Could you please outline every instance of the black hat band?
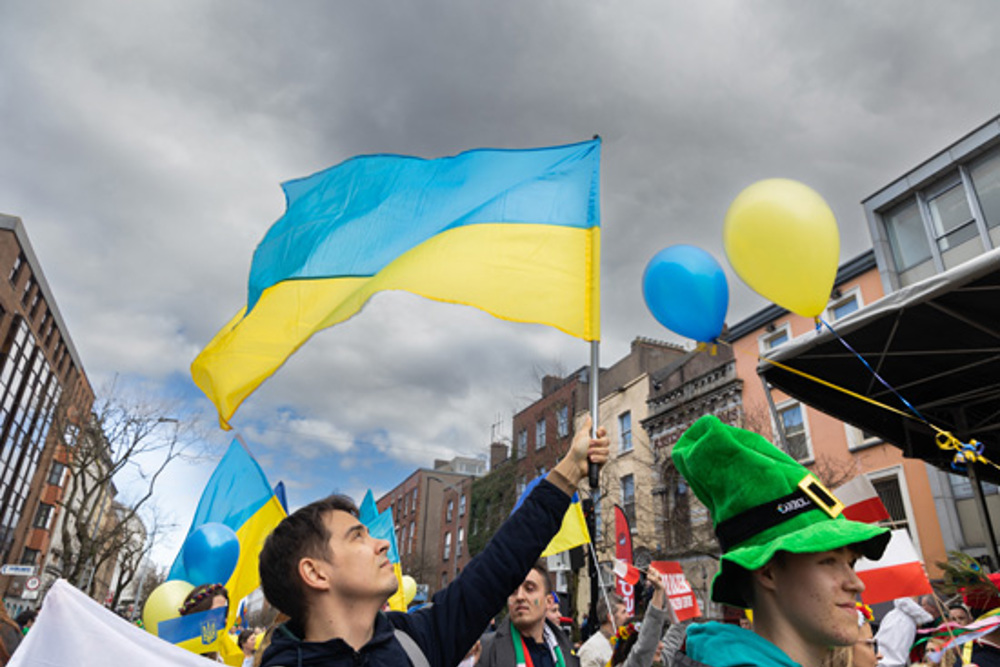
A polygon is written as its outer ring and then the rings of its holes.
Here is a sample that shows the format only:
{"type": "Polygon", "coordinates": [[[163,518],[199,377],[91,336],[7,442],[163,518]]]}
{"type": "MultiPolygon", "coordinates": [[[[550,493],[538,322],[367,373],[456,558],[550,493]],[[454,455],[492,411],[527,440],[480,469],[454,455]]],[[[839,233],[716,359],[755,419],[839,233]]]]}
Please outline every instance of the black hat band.
{"type": "Polygon", "coordinates": [[[799,484],[797,489],[790,494],[748,509],[743,512],[721,522],[714,528],[723,553],[756,535],[810,510],[818,509],[824,512],[831,518],[838,516],[843,510],[843,504],[835,497],[814,477],[807,475],[799,484]]]}

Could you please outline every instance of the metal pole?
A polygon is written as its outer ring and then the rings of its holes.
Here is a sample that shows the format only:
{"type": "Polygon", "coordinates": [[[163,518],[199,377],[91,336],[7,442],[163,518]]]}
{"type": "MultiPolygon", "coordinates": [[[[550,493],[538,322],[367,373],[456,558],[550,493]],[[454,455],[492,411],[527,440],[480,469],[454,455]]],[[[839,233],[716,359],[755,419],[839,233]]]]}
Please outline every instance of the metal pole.
{"type": "Polygon", "coordinates": [[[766,399],[768,403],[772,418],[775,425],[779,441],[781,448],[786,454],[790,454],[789,448],[786,438],[783,421],[777,411],[772,396],[770,387],[763,375],[758,370],[758,376],[762,383],[766,399]]]}
{"type": "Polygon", "coordinates": [[[975,471],[975,464],[971,461],[967,463],[967,472],[976,502],[978,513],[982,527],[987,551],[992,555],[994,568],[1000,567],[1000,554],[998,554],[998,548],[980,482],[975,471]]]}
{"type": "MultiPolygon", "coordinates": [[[[590,411],[592,420],[591,429],[591,437],[596,438],[599,421],[599,341],[591,341],[590,384],[590,411]]],[[[588,475],[589,485],[591,489],[597,489],[599,486],[599,477],[600,469],[598,465],[594,463],[589,463],[588,468],[588,475]]]]}

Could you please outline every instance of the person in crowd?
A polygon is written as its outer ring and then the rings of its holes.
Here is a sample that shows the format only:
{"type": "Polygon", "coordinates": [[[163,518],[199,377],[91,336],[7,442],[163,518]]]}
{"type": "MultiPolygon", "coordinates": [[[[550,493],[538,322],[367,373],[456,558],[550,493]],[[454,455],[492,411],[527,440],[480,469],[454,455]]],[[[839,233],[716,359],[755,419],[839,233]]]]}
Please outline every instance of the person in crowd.
{"type": "Polygon", "coordinates": [[[616,594],[599,597],[596,607],[596,615],[601,621],[598,631],[593,634],[582,644],[578,653],[581,667],[605,667],[612,656],[613,651],[610,640],[616,633],[618,628],[625,625],[628,615],[624,600],[616,594]],[[609,614],[609,603],[611,610],[609,614]]]}
{"type": "Polygon", "coordinates": [[[883,656],[879,651],[878,643],[874,638],[870,623],[873,619],[871,610],[865,606],[859,604],[858,614],[859,638],[853,646],[839,646],[832,649],[829,653],[824,667],[876,667],[883,656]]]}
{"type": "Polygon", "coordinates": [[[972,623],[974,619],[970,610],[963,604],[959,602],[949,605],[948,612],[948,621],[964,626],[972,623]]]}
{"type": "MultiPolygon", "coordinates": [[[[179,612],[181,616],[185,616],[218,608],[228,608],[229,602],[228,592],[222,584],[205,584],[194,588],[185,598],[179,612]]],[[[222,662],[221,656],[217,652],[211,651],[200,654],[203,656],[217,662],[222,662]]]]}
{"type": "Polygon", "coordinates": [[[712,600],[753,611],[753,631],[735,625],[711,622],[688,626],[685,648],[671,659],[672,667],[751,665],[821,667],[832,646],[853,646],[860,636],[854,599],[865,587],[853,570],[858,557],[880,558],[888,542],[890,532],[883,527],[846,520],[842,515],[843,506],[807,469],[759,435],[724,424],[714,416],[701,417],[674,445],[671,459],[711,515],[722,550],[720,569],[712,583],[712,600]]]}
{"type": "Polygon", "coordinates": [[[651,667],[656,658],[664,625],[668,619],[676,624],[676,618],[666,596],[662,574],[651,566],[649,570],[648,581],[653,593],[639,630],[626,639],[621,637],[615,644],[610,662],[612,667],[651,667]]]}
{"type": "Polygon", "coordinates": [[[244,629],[240,631],[237,640],[237,644],[244,656],[242,667],[253,667],[255,658],[255,653],[257,638],[263,632],[258,628],[253,629],[244,629]]]}
{"type": "Polygon", "coordinates": [[[478,666],[483,667],[513,667],[530,663],[535,667],[578,667],[579,663],[569,639],[560,629],[558,625],[547,618],[546,603],[552,591],[548,571],[544,560],[539,560],[532,568],[521,584],[507,599],[509,617],[498,626],[495,633],[483,641],[483,647],[478,666]]]}
{"type": "MultiPolygon", "coordinates": [[[[262,665],[385,665],[426,664],[432,667],[451,667],[461,661],[513,591],[518,589],[553,536],[557,533],[577,486],[587,475],[588,463],[603,464],[608,458],[608,440],[602,428],[591,439],[588,422],[575,436],[568,451],[453,582],[435,594],[431,604],[409,614],[379,611],[398,585],[387,555],[389,542],[373,538],[357,518],[357,506],[346,496],[332,496],[305,506],[282,521],[267,539],[258,559],[264,597],[291,619],[275,631],[262,659],[262,665]]],[[[539,599],[539,611],[544,619],[545,607],[539,599]]]]}
{"type": "Polygon", "coordinates": [[[31,627],[34,623],[37,617],[38,611],[29,609],[19,613],[15,619],[15,621],[21,629],[22,634],[26,635],[31,627]]]}
{"type": "Polygon", "coordinates": [[[11,619],[4,605],[0,604],[0,667],[6,665],[14,652],[19,645],[23,637],[21,629],[15,621],[11,619]]]}
{"type": "Polygon", "coordinates": [[[934,621],[935,616],[932,596],[927,595],[914,598],[900,598],[893,601],[894,608],[888,612],[882,620],[875,638],[883,656],[881,663],[882,667],[904,667],[910,664],[910,652],[916,638],[918,627],[934,621]]]}

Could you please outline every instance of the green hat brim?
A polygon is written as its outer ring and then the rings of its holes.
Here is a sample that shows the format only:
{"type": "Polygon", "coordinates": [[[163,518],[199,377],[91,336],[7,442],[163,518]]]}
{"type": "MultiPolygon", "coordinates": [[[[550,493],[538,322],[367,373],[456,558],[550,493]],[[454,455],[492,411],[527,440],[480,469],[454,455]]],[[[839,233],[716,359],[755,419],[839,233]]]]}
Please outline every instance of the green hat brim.
{"type": "Polygon", "coordinates": [[[749,608],[749,601],[743,599],[741,580],[747,576],[747,572],[755,570],[767,564],[779,550],[794,553],[817,553],[854,545],[867,559],[876,560],[881,557],[890,539],[890,530],[884,527],[848,520],[842,517],[823,520],[774,538],[764,544],[737,547],[722,555],[720,570],[713,579],[712,590],[712,599],[716,602],[743,608],[749,608]]]}

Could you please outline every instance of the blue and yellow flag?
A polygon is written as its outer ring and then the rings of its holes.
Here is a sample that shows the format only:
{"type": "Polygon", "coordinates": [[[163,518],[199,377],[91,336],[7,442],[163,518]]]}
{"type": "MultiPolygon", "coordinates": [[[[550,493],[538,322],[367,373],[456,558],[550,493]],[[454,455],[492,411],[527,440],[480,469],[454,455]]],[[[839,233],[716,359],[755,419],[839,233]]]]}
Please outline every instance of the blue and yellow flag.
{"type": "Polygon", "coordinates": [[[388,601],[390,608],[395,611],[406,611],[406,602],[403,594],[402,579],[402,572],[391,506],[384,511],[379,513],[371,490],[368,490],[359,508],[359,521],[367,527],[370,535],[378,539],[388,540],[390,544],[387,555],[393,566],[394,573],[397,579],[398,588],[388,601]]]}
{"type": "Polygon", "coordinates": [[[247,305],[208,344],[191,365],[194,380],[216,406],[224,429],[240,404],[314,333],[353,317],[378,290],[402,290],[440,301],[474,306],[506,320],[546,324],[588,341],[599,340],[599,173],[600,139],[570,145],[526,150],[479,149],[435,160],[393,155],[358,156],[315,175],[285,183],[286,213],[272,226],[255,252],[250,273],[247,305]]]}
{"type": "MultiPolygon", "coordinates": [[[[541,555],[543,557],[554,555],[588,543],[590,538],[578,493],[574,493],[569,507],[563,519],[560,529],[547,546],[541,555]]],[[[525,499],[544,477],[540,476],[529,482],[511,510],[511,515],[519,508],[525,499]]]]}
{"type": "MultiPolygon", "coordinates": [[[[207,483],[196,510],[188,535],[203,524],[213,522],[222,523],[235,531],[240,543],[240,554],[235,570],[225,585],[229,594],[230,604],[226,627],[233,625],[237,614],[239,601],[259,587],[258,557],[266,537],[286,515],[258,463],[238,442],[234,440],[207,483]]],[[[167,579],[189,580],[184,564],[182,547],[171,568],[167,579]]]]}
{"type": "Polygon", "coordinates": [[[197,613],[161,621],[157,625],[158,636],[166,641],[198,654],[216,652],[224,654],[233,642],[226,642],[227,629],[226,624],[226,609],[218,608],[197,613]]]}

